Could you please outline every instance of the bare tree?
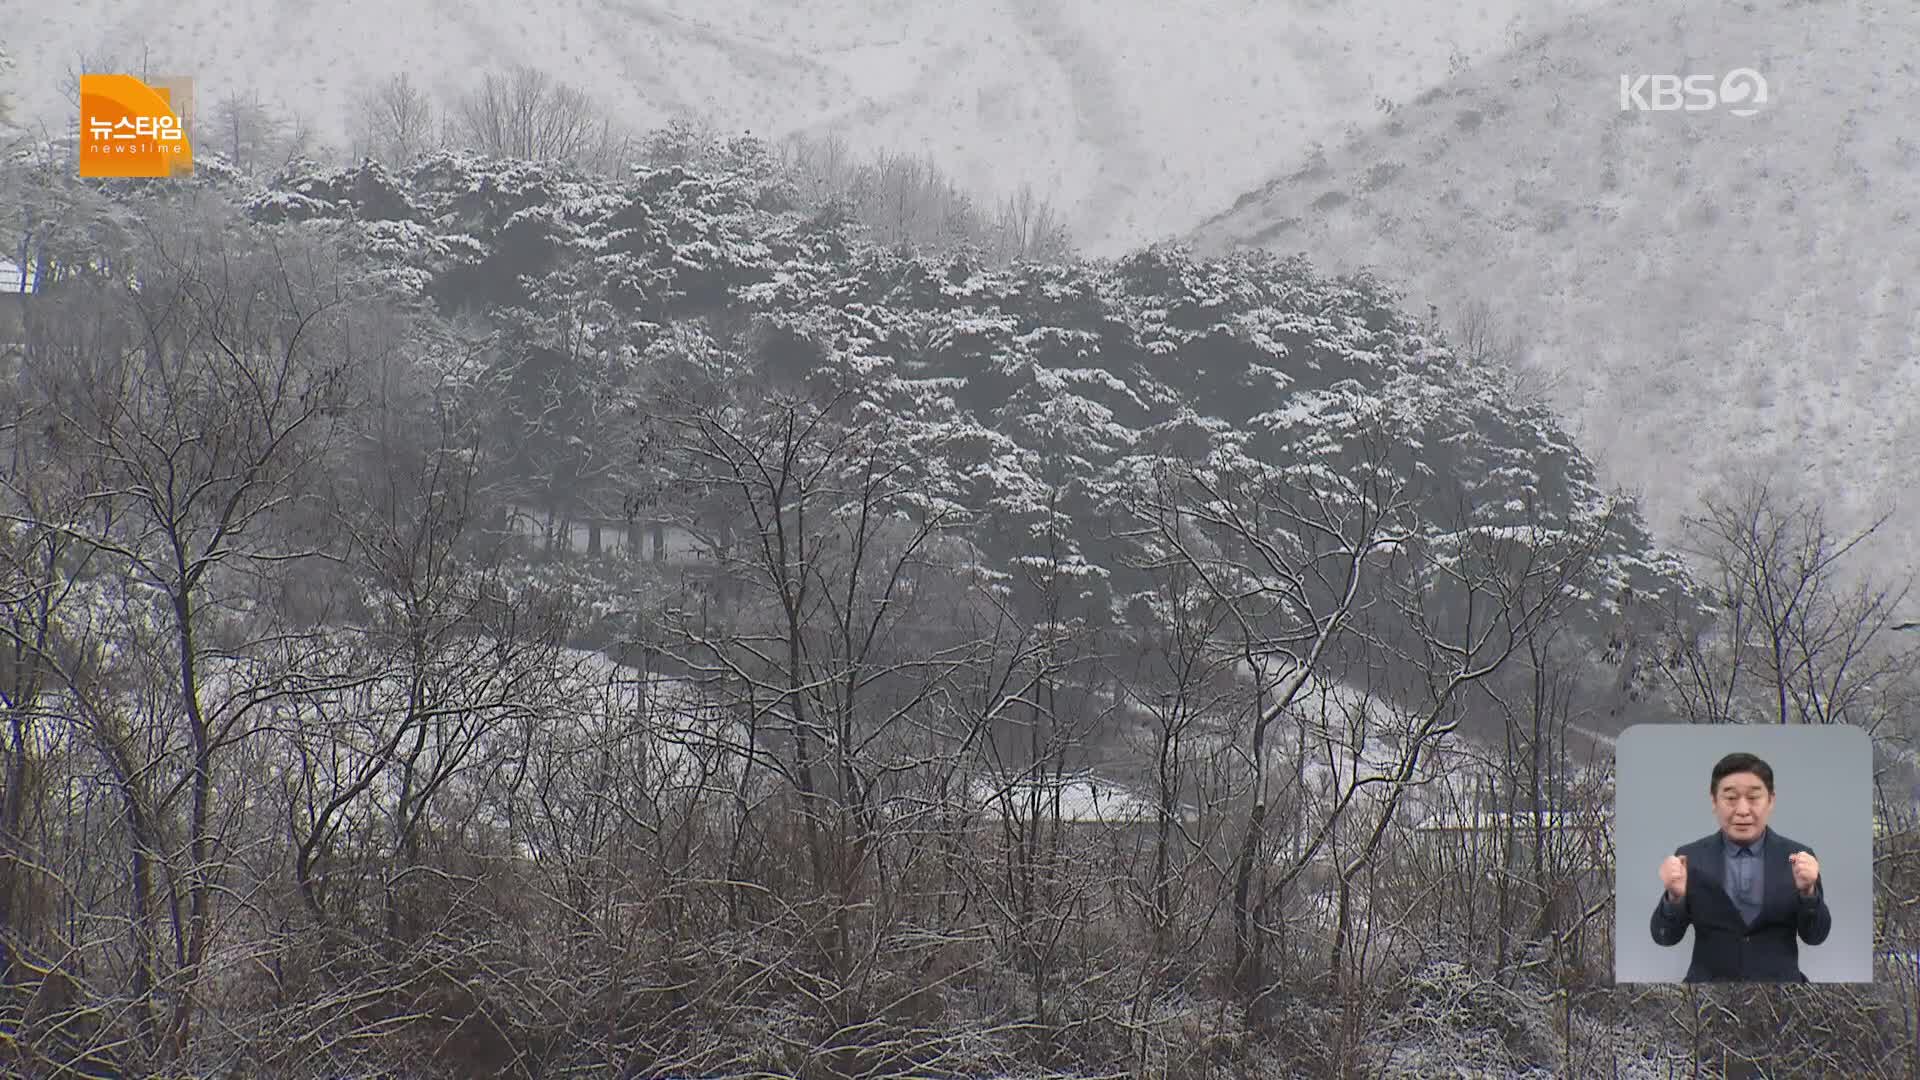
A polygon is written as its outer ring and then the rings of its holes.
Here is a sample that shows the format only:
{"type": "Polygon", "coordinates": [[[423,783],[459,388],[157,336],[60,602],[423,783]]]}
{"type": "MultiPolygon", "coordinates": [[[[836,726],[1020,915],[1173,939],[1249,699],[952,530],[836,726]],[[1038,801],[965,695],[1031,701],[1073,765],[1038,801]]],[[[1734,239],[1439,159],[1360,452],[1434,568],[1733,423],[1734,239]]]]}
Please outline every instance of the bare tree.
{"type": "MultiPolygon", "coordinates": [[[[428,1016],[377,1024],[361,1013],[316,1005],[340,997],[381,1000],[406,984],[459,1001],[476,985],[453,974],[463,964],[491,971],[500,961],[499,941],[517,916],[501,898],[523,894],[529,878],[510,857],[510,839],[530,808],[572,798],[572,788],[547,785],[533,801],[524,792],[533,745],[571,745],[575,727],[592,726],[564,692],[560,644],[572,623],[570,606],[512,582],[521,566],[476,528],[484,498],[477,423],[461,418],[461,404],[405,361],[355,413],[361,467],[348,469],[331,509],[346,540],[342,607],[354,614],[354,630],[323,629],[296,669],[268,757],[299,911],[284,914],[290,931],[277,953],[303,992],[265,1024],[276,1061],[320,1061],[335,1041],[418,1032],[423,1039],[444,1038],[441,1024],[461,1022],[428,1016]]],[[[578,891],[553,898],[560,907],[589,900],[578,891]]]]}
{"type": "Polygon", "coordinates": [[[0,528],[0,708],[5,723],[0,811],[0,949],[4,954],[0,983],[9,992],[27,988],[62,969],[58,958],[77,944],[61,933],[58,898],[80,875],[55,855],[62,846],[58,837],[30,827],[31,821],[72,819],[56,810],[60,781],[85,735],[59,700],[68,678],[87,679],[81,670],[98,645],[99,629],[73,611],[91,599],[84,581],[93,551],[75,538],[89,516],[83,492],[60,482],[49,463],[63,442],[41,401],[8,392],[0,428],[6,455],[0,492],[5,508],[0,528]]]}
{"type": "Polygon", "coordinates": [[[370,157],[395,167],[403,167],[435,146],[438,128],[434,107],[427,94],[413,82],[407,73],[402,72],[356,95],[353,108],[353,153],[356,158],[370,157]]]}
{"type": "Polygon", "coordinates": [[[579,89],[553,79],[545,72],[527,65],[516,65],[503,72],[488,73],[477,87],[458,100],[450,118],[461,142],[473,149],[496,157],[565,161],[590,170],[614,167],[627,153],[627,137],[579,89]]]}
{"type": "Polygon", "coordinates": [[[876,243],[939,251],[969,249],[999,265],[1022,259],[1045,260],[1063,258],[1072,252],[1071,236],[1051,204],[1037,195],[1029,184],[994,208],[982,207],[929,157],[885,152],[859,162],[841,135],[790,135],[778,145],[778,165],[801,205],[815,209],[832,204],[842,205],[876,243]]]}
{"type": "Polygon", "coordinates": [[[60,82],[60,89],[68,104],[75,109],[79,107],[81,75],[103,73],[131,73],[145,79],[155,74],[150,47],[142,45],[138,57],[104,47],[81,50],[74,54],[73,60],[64,67],[60,82]]]}
{"type": "MultiPolygon", "coordinates": [[[[1269,776],[1269,731],[1311,688],[1308,681],[1332,664],[1334,639],[1346,633],[1364,599],[1359,590],[1376,552],[1409,539],[1410,501],[1398,489],[1358,491],[1352,500],[1310,490],[1298,499],[1249,460],[1249,470],[1231,474],[1184,464],[1177,469],[1184,488],[1175,502],[1164,487],[1136,510],[1162,560],[1189,567],[1202,588],[1229,607],[1248,667],[1259,684],[1260,699],[1245,738],[1245,759],[1251,772],[1247,814],[1239,825],[1230,883],[1234,935],[1233,978],[1243,991],[1252,992],[1262,981],[1256,961],[1256,867],[1264,857],[1273,784],[1269,776]],[[1292,630],[1277,630],[1262,624],[1268,613],[1292,613],[1292,630]],[[1283,523],[1298,528],[1285,547],[1271,538],[1283,523]],[[1278,683],[1269,671],[1280,668],[1278,683]],[[1326,589],[1330,573],[1338,578],[1326,589]]],[[[1330,816],[1299,866],[1303,870],[1336,820],[1330,816]]]]}
{"type": "Polygon", "coordinates": [[[1422,757],[1453,735],[1462,720],[1465,689],[1499,669],[1550,611],[1567,600],[1571,583],[1584,570],[1598,532],[1560,540],[1550,529],[1521,530],[1516,541],[1471,523],[1464,510],[1455,529],[1421,524],[1410,470],[1396,456],[1391,411],[1349,395],[1333,395],[1336,414],[1350,418],[1340,440],[1352,448],[1275,466],[1250,457],[1180,467],[1186,490],[1177,508],[1164,495],[1144,502],[1139,513],[1165,558],[1189,567],[1202,588],[1230,611],[1237,651],[1259,694],[1247,727],[1237,735],[1249,775],[1229,883],[1234,931],[1233,977],[1245,993],[1261,986],[1259,913],[1337,844],[1350,815],[1359,815],[1358,851],[1338,855],[1334,979],[1347,942],[1349,887],[1379,851],[1404,793],[1417,781],[1422,757]],[[1264,886],[1269,814],[1278,790],[1270,735],[1288,717],[1301,725],[1301,747],[1320,744],[1331,785],[1293,828],[1307,839],[1264,886]],[[1360,703],[1315,707],[1313,698],[1344,684],[1361,694],[1360,703]],[[1171,526],[1180,519],[1194,523],[1193,532],[1171,526]]]}
{"type": "Polygon", "coordinates": [[[799,180],[805,196],[818,200],[850,190],[856,168],[853,154],[844,137],[836,133],[813,137],[797,131],[782,140],[778,148],[779,161],[783,168],[799,180]]]}
{"type": "Polygon", "coordinates": [[[1728,722],[1759,709],[1779,723],[1847,723],[1875,731],[1892,716],[1890,693],[1906,661],[1903,644],[1889,633],[1908,590],[1861,581],[1849,585],[1844,563],[1850,553],[1877,530],[1885,519],[1848,538],[1831,533],[1818,507],[1785,503],[1763,483],[1752,482],[1727,503],[1709,500],[1704,514],[1690,522],[1696,537],[1694,552],[1706,568],[1719,622],[1709,627],[1675,627],[1661,665],[1690,715],[1703,722],[1728,722]]]}
{"type": "Polygon", "coordinates": [[[1140,638],[1131,679],[1116,679],[1116,696],[1133,714],[1144,714],[1147,723],[1136,741],[1156,810],[1149,869],[1142,886],[1143,907],[1156,951],[1170,960],[1201,945],[1181,915],[1185,902],[1207,903],[1204,897],[1188,897],[1189,873],[1206,864],[1200,849],[1213,839],[1212,821],[1198,821],[1198,807],[1206,802],[1203,766],[1220,767],[1222,732],[1247,698],[1232,645],[1233,609],[1204,587],[1199,575],[1161,543],[1162,536],[1181,536],[1184,543],[1201,544],[1196,523],[1186,513],[1179,469],[1162,462],[1146,479],[1154,496],[1135,505],[1134,514],[1152,525],[1132,531],[1133,550],[1121,557],[1152,584],[1128,600],[1131,625],[1140,638]],[[1199,824],[1207,830],[1203,837],[1191,831],[1199,824]]]}
{"type": "Polygon", "coordinates": [[[283,112],[280,107],[264,100],[256,89],[244,93],[234,92],[221,97],[206,114],[210,124],[196,128],[196,135],[207,140],[207,146],[220,148],[234,167],[244,173],[259,176],[268,175],[316,151],[313,129],[302,115],[283,112]]]}
{"type": "Polygon", "coordinates": [[[104,697],[91,711],[109,772],[127,792],[131,848],[156,854],[176,890],[174,965],[162,988],[170,1009],[162,1045],[176,1058],[188,1050],[206,965],[217,943],[230,850],[224,833],[231,787],[222,765],[278,690],[275,671],[247,659],[256,630],[275,637],[272,628],[235,622],[227,613],[238,597],[302,559],[308,550],[286,525],[309,463],[326,445],[348,356],[341,349],[323,267],[282,246],[256,247],[225,220],[181,215],[148,231],[138,281],[103,281],[63,299],[75,316],[29,342],[24,367],[66,445],[60,459],[66,483],[86,494],[88,512],[67,534],[155,601],[129,624],[126,674],[151,700],[136,714],[104,697]],[[161,839],[176,828],[180,847],[168,852],[161,839]]]}
{"type": "MultiPolygon", "coordinates": [[[[939,859],[923,841],[944,809],[933,795],[968,791],[983,735],[1028,701],[1055,664],[1039,659],[1040,640],[1020,630],[946,551],[968,519],[945,489],[950,434],[893,418],[859,387],[803,387],[762,376],[673,389],[664,395],[659,418],[692,486],[709,490],[707,519],[728,521],[713,549],[714,573],[738,584],[723,621],[705,626],[681,612],[663,630],[661,650],[722,705],[734,725],[736,803],[721,844],[726,900],[713,908],[757,928],[757,939],[786,950],[781,972],[827,1027],[822,1065],[842,1075],[897,1062],[910,1046],[869,1043],[888,980],[878,958],[932,963],[952,946],[907,932],[916,892],[939,859]]],[[[942,1053],[945,1035],[915,1034],[913,1053],[942,1053]]]]}
{"type": "Polygon", "coordinates": [[[1115,706],[1099,709],[1073,683],[1090,684],[1095,670],[1092,637],[1065,615],[1063,599],[1072,577],[1064,571],[1065,537],[1050,529],[1044,539],[1046,556],[1024,574],[1026,587],[1037,595],[1040,616],[1029,684],[1020,706],[986,731],[981,793],[968,793],[982,802],[995,835],[998,858],[985,865],[979,893],[987,900],[1007,947],[1005,960],[1028,977],[1031,1019],[1041,1033],[1043,1058],[1052,1056],[1057,1019],[1050,1014],[1051,989],[1071,960],[1065,955],[1076,923],[1120,915],[1101,902],[1099,884],[1114,874],[1098,845],[1100,833],[1113,823],[1102,806],[1125,802],[1101,790],[1111,784],[1090,769],[1093,736],[1110,725],[1115,706]]]}
{"type": "Polygon", "coordinates": [[[1071,244],[1067,228],[1058,218],[1051,202],[1037,195],[1030,184],[1023,183],[1020,189],[1001,203],[995,227],[995,252],[1003,260],[1045,260],[1060,257],[1068,252],[1071,244]]]}
{"type": "Polygon", "coordinates": [[[1528,363],[1526,339],[1521,333],[1505,331],[1491,304],[1480,298],[1473,298],[1464,305],[1455,324],[1453,339],[1459,355],[1470,363],[1488,366],[1498,373],[1505,388],[1515,402],[1524,405],[1546,405],[1561,387],[1563,380],[1557,373],[1528,363]]]}

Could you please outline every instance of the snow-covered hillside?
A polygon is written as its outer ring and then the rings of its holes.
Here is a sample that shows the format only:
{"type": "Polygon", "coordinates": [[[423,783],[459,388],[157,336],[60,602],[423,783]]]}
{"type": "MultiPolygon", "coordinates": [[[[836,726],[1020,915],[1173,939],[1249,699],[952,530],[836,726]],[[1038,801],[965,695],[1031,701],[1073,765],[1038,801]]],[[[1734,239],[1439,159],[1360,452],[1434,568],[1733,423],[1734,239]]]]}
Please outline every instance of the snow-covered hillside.
{"type": "Polygon", "coordinates": [[[1435,304],[1449,327],[1474,302],[1486,304],[1498,336],[1518,334],[1529,366],[1609,481],[1640,492],[1659,539],[1670,544],[1702,495],[1729,499],[1738,480],[1758,475],[1788,493],[1822,501],[1836,530],[1855,529],[1888,512],[1895,520],[1858,558],[1896,576],[1910,572],[1920,498],[1911,470],[1920,441],[1920,313],[1911,287],[1920,271],[1912,208],[1920,195],[1920,148],[1909,117],[1920,37],[1920,7],[1891,2],[1701,4],[1666,0],[1598,14],[1408,100],[1360,137],[1249,192],[1198,234],[1205,249],[1250,246],[1305,253],[1331,271],[1369,265],[1406,290],[1412,308],[1435,304]],[[1623,112],[1618,90],[1621,73],[1721,71],[1756,66],[1772,86],[1768,109],[1746,119],[1721,111],[1623,112]]]}
{"type": "Polygon", "coordinates": [[[992,197],[1029,182],[1068,213],[1085,247],[1100,253],[1187,229],[1203,211],[1254,185],[1317,140],[1335,139],[1348,124],[1368,120],[1377,96],[1405,98],[1447,77],[1452,67],[1496,52],[1598,0],[1492,0],[1470,5],[1418,5],[1418,18],[1407,18],[1407,0],[1301,0],[1256,4],[1238,0],[818,0],[558,0],[535,4],[433,0],[333,0],[324,4],[125,0],[0,0],[0,37],[19,62],[11,82],[21,119],[57,128],[74,124],[61,82],[83,55],[135,71],[192,76],[202,104],[239,92],[301,115],[324,136],[339,139],[354,92],[402,70],[439,96],[457,92],[489,69],[524,61],[579,86],[619,116],[642,125],[693,113],[726,130],[840,132],[859,148],[928,152],[975,194],[992,197]]]}

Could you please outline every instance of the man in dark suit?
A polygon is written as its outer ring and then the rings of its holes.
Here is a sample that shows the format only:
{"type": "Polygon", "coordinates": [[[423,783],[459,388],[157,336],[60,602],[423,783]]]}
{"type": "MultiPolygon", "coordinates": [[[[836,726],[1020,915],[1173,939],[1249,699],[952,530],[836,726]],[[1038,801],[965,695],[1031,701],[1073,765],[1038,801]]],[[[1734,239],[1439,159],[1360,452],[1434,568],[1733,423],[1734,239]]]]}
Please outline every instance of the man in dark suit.
{"type": "Polygon", "coordinates": [[[1770,765],[1753,754],[1737,753],[1721,758],[1712,771],[1709,792],[1720,831],[1682,846],[1663,862],[1659,871],[1664,888],[1650,922],[1653,940],[1664,947],[1679,944],[1690,924],[1695,930],[1693,957],[1684,981],[1808,981],[1798,967],[1798,940],[1816,946],[1827,938],[1832,924],[1813,850],[1771,830],[1767,823],[1774,806],[1774,775],[1770,765]]]}

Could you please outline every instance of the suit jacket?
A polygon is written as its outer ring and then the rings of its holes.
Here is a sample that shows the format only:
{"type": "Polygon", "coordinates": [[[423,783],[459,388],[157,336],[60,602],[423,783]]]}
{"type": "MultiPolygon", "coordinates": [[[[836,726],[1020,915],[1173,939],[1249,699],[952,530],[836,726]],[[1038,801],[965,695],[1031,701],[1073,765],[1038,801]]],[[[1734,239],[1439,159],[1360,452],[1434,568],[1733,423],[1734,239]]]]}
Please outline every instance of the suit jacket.
{"type": "Polygon", "coordinates": [[[1678,905],[1669,904],[1663,889],[1650,922],[1654,942],[1668,947],[1679,944],[1690,924],[1695,933],[1692,959],[1685,982],[1738,981],[1808,981],[1798,967],[1798,941],[1819,946],[1831,931],[1831,916],[1824,899],[1824,874],[1811,897],[1801,897],[1794,887],[1788,856],[1812,850],[1767,828],[1762,836],[1763,905],[1752,926],[1747,923],[1726,888],[1723,837],[1718,831],[1676,849],[1674,854],[1688,857],[1687,892],[1678,905]]]}

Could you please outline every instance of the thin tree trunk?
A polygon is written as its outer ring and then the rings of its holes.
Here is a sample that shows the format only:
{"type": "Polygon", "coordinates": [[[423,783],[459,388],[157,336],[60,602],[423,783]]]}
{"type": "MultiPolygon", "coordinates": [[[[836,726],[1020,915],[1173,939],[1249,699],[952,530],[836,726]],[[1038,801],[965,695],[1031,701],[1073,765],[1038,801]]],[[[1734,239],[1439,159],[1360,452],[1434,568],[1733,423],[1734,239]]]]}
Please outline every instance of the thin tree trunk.
{"type": "Polygon", "coordinates": [[[190,1042],[198,979],[210,941],[213,871],[210,865],[212,838],[208,833],[212,815],[211,772],[211,733],[199,702],[192,604],[185,591],[192,586],[183,583],[174,600],[182,693],[193,751],[190,785],[189,906],[186,952],[174,1014],[173,1041],[175,1055],[184,1057],[190,1042]]]}

